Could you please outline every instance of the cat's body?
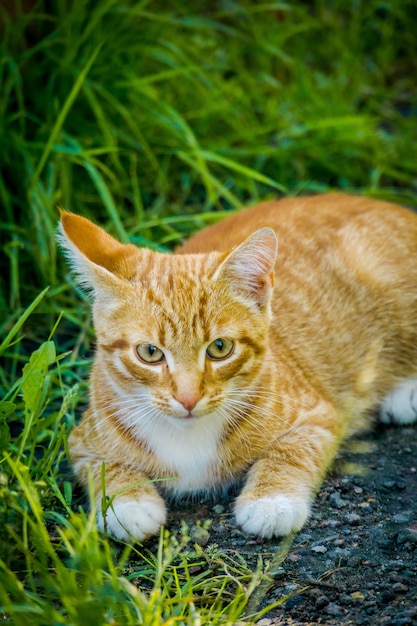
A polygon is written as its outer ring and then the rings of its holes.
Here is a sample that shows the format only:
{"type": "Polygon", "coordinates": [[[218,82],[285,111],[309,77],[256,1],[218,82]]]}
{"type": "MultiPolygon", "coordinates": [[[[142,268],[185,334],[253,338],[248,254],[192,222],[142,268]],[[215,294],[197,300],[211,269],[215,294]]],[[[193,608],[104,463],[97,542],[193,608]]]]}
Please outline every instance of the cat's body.
{"type": "Polygon", "coordinates": [[[91,471],[101,526],[102,466],[105,461],[106,495],[119,493],[106,513],[107,529],[118,538],[141,540],[165,522],[166,510],[161,494],[218,490],[245,476],[245,484],[235,506],[237,521],[246,531],[268,537],[299,530],[308,517],[311,500],[342,439],[371,423],[371,413],[379,409],[384,420],[411,423],[417,418],[417,216],[395,205],[339,194],[268,202],[234,215],[194,236],[173,255],[164,255],[119,244],[83,218],[64,213],[62,219],[63,241],[79,274],[95,291],[94,318],[98,344],[91,380],[90,407],[71,437],[70,448],[76,474],[86,487],[91,471]],[[276,240],[271,228],[278,236],[279,250],[276,263],[276,240]]]}

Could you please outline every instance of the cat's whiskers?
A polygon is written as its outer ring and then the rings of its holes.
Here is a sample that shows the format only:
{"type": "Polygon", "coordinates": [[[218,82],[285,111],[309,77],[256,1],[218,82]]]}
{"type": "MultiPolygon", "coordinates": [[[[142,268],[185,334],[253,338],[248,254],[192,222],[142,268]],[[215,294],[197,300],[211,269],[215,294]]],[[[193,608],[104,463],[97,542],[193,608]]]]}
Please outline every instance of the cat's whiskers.
{"type": "Polygon", "coordinates": [[[233,425],[236,426],[243,420],[251,424],[259,435],[264,436],[265,432],[265,422],[262,418],[262,416],[256,415],[253,411],[253,407],[248,403],[231,399],[228,399],[224,404],[222,408],[228,411],[229,417],[228,422],[232,417],[233,425]]]}
{"type": "MultiPolygon", "coordinates": [[[[268,400],[271,399],[276,402],[278,402],[283,406],[287,408],[293,409],[297,409],[302,408],[309,409],[308,405],[291,396],[269,390],[268,388],[256,386],[250,390],[250,398],[263,398],[268,400]],[[291,404],[284,402],[285,399],[296,405],[296,407],[291,404]]],[[[243,390],[238,388],[236,389],[230,388],[227,393],[235,393],[241,397],[244,395],[249,395],[246,389],[244,392],[243,390]]]]}
{"type": "MultiPolygon", "coordinates": [[[[96,419],[91,428],[86,431],[82,439],[84,441],[90,436],[99,423],[103,424],[107,421],[118,421],[120,425],[124,422],[130,422],[134,416],[138,421],[144,422],[153,420],[155,416],[149,414],[154,412],[152,405],[147,402],[145,406],[138,406],[138,402],[141,398],[137,396],[135,398],[119,399],[115,402],[110,402],[100,405],[95,412],[96,419]]],[[[148,396],[144,394],[143,399],[148,400],[148,396]]],[[[157,417],[158,417],[158,411],[154,410],[157,417]]],[[[131,426],[126,430],[129,430],[133,427],[131,426]]],[[[110,433],[106,433],[110,437],[110,433]]]]}
{"type": "MultiPolygon", "coordinates": [[[[270,406],[266,406],[262,404],[254,404],[253,400],[246,400],[242,399],[242,394],[235,394],[239,396],[236,398],[232,397],[233,394],[228,394],[228,401],[237,405],[241,405],[248,409],[248,413],[253,413],[254,415],[259,414],[262,416],[271,417],[275,420],[279,417],[282,423],[290,424],[291,423],[282,413],[280,414],[270,406]]],[[[280,405],[294,413],[295,408],[281,401],[278,401],[280,405]]]]}

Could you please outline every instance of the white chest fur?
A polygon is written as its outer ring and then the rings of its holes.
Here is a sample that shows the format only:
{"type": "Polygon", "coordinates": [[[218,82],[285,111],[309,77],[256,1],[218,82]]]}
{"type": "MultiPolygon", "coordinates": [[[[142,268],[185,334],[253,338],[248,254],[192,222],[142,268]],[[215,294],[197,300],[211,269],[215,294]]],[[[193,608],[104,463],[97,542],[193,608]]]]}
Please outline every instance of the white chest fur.
{"type": "Polygon", "coordinates": [[[141,437],[146,439],[147,443],[159,460],[167,469],[172,471],[174,476],[178,476],[177,480],[169,481],[166,486],[170,490],[177,493],[188,491],[195,491],[208,489],[213,486],[213,480],[216,473],[214,468],[218,460],[218,448],[224,426],[224,421],[220,416],[212,415],[208,417],[198,418],[190,422],[168,422],[164,419],[157,424],[140,426],[141,437]]]}

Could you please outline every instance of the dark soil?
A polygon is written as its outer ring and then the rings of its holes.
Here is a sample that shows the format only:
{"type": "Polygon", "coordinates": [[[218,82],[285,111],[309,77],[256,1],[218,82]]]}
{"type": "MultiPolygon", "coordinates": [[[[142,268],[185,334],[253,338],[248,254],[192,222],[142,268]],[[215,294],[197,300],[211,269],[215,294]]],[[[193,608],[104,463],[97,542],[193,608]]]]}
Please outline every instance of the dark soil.
{"type": "MultiPolygon", "coordinates": [[[[318,624],[343,625],[405,626],[417,623],[417,427],[393,428],[379,429],[359,439],[349,442],[340,454],[317,496],[310,521],[296,537],[286,558],[278,567],[260,607],[290,594],[289,599],[258,622],[259,626],[310,625],[318,624]]],[[[264,561],[273,559],[280,542],[260,540],[243,534],[234,523],[231,501],[201,502],[197,505],[177,507],[172,513],[170,527],[174,528],[184,519],[191,525],[211,518],[212,524],[202,543],[216,544],[223,550],[238,550],[255,569],[258,554],[263,555],[264,561]]]]}

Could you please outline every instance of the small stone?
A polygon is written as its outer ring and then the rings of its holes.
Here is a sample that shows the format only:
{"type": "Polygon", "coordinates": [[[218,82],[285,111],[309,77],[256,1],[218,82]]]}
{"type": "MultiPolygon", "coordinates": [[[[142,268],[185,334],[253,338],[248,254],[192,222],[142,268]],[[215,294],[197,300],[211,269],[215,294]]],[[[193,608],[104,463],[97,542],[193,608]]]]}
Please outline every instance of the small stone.
{"type": "Polygon", "coordinates": [[[334,603],[330,603],[324,608],[324,612],[329,615],[334,616],[338,616],[342,614],[343,612],[342,608],[338,604],[334,603]]]}
{"type": "Polygon", "coordinates": [[[316,545],[311,548],[311,551],[318,554],[323,554],[327,552],[327,547],[322,545],[316,545]]]}
{"type": "Polygon", "coordinates": [[[325,595],[321,595],[316,599],[315,606],[318,610],[322,610],[324,607],[328,606],[330,602],[328,597],[325,595]]]}
{"type": "Polygon", "coordinates": [[[341,594],[338,597],[339,602],[344,605],[351,605],[354,601],[351,596],[345,593],[341,594]]]}
{"type": "Polygon", "coordinates": [[[382,603],[387,604],[391,602],[395,597],[395,595],[392,591],[387,589],[388,590],[383,590],[381,594],[381,599],[382,603]]]}
{"type": "Polygon", "coordinates": [[[402,583],[398,582],[393,585],[392,588],[395,593],[398,594],[406,593],[408,590],[409,589],[407,585],[405,585],[402,583]]]}
{"type": "Polygon", "coordinates": [[[393,522],[397,524],[404,524],[409,522],[411,517],[412,511],[408,510],[407,511],[403,511],[393,516],[393,522]]]}
{"type": "Polygon", "coordinates": [[[200,526],[195,525],[191,528],[190,535],[191,539],[196,543],[201,546],[206,546],[210,538],[210,534],[207,530],[200,526]]]}
{"type": "Polygon", "coordinates": [[[412,618],[411,618],[407,616],[402,616],[404,617],[398,617],[389,622],[389,626],[413,626],[415,623],[412,618]]]}
{"type": "Polygon", "coordinates": [[[268,618],[262,618],[258,623],[257,621],[256,626],[271,626],[272,622],[272,619],[268,618]]]}
{"type": "Polygon", "coordinates": [[[357,591],[356,592],[352,592],[351,595],[352,599],[356,602],[358,601],[362,601],[366,598],[365,597],[361,592],[357,591]]]}
{"type": "Polygon", "coordinates": [[[339,492],[335,492],[331,494],[330,493],[329,500],[334,508],[338,508],[338,509],[346,507],[349,503],[341,498],[341,493],[339,492]]]}
{"type": "Polygon", "coordinates": [[[395,560],[391,560],[387,561],[386,565],[388,569],[390,569],[400,571],[404,569],[405,569],[405,564],[403,560],[401,559],[393,559],[395,560]]]}
{"type": "Polygon", "coordinates": [[[361,524],[362,520],[361,516],[355,513],[348,513],[345,517],[345,522],[351,526],[357,526],[361,524]]]}
{"type": "Polygon", "coordinates": [[[397,543],[401,544],[406,542],[417,543],[417,528],[410,528],[412,527],[403,529],[398,533],[397,538],[397,543]]]}
{"type": "Polygon", "coordinates": [[[346,540],[342,538],[339,538],[334,541],[334,545],[337,547],[342,547],[346,545],[346,540]]]}
{"type": "Polygon", "coordinates": [[[213,508],[214,513],[218,515],[224,513],[225,509],[225,507],[224,506],[220,504],[216,504],[213,508]]]}

